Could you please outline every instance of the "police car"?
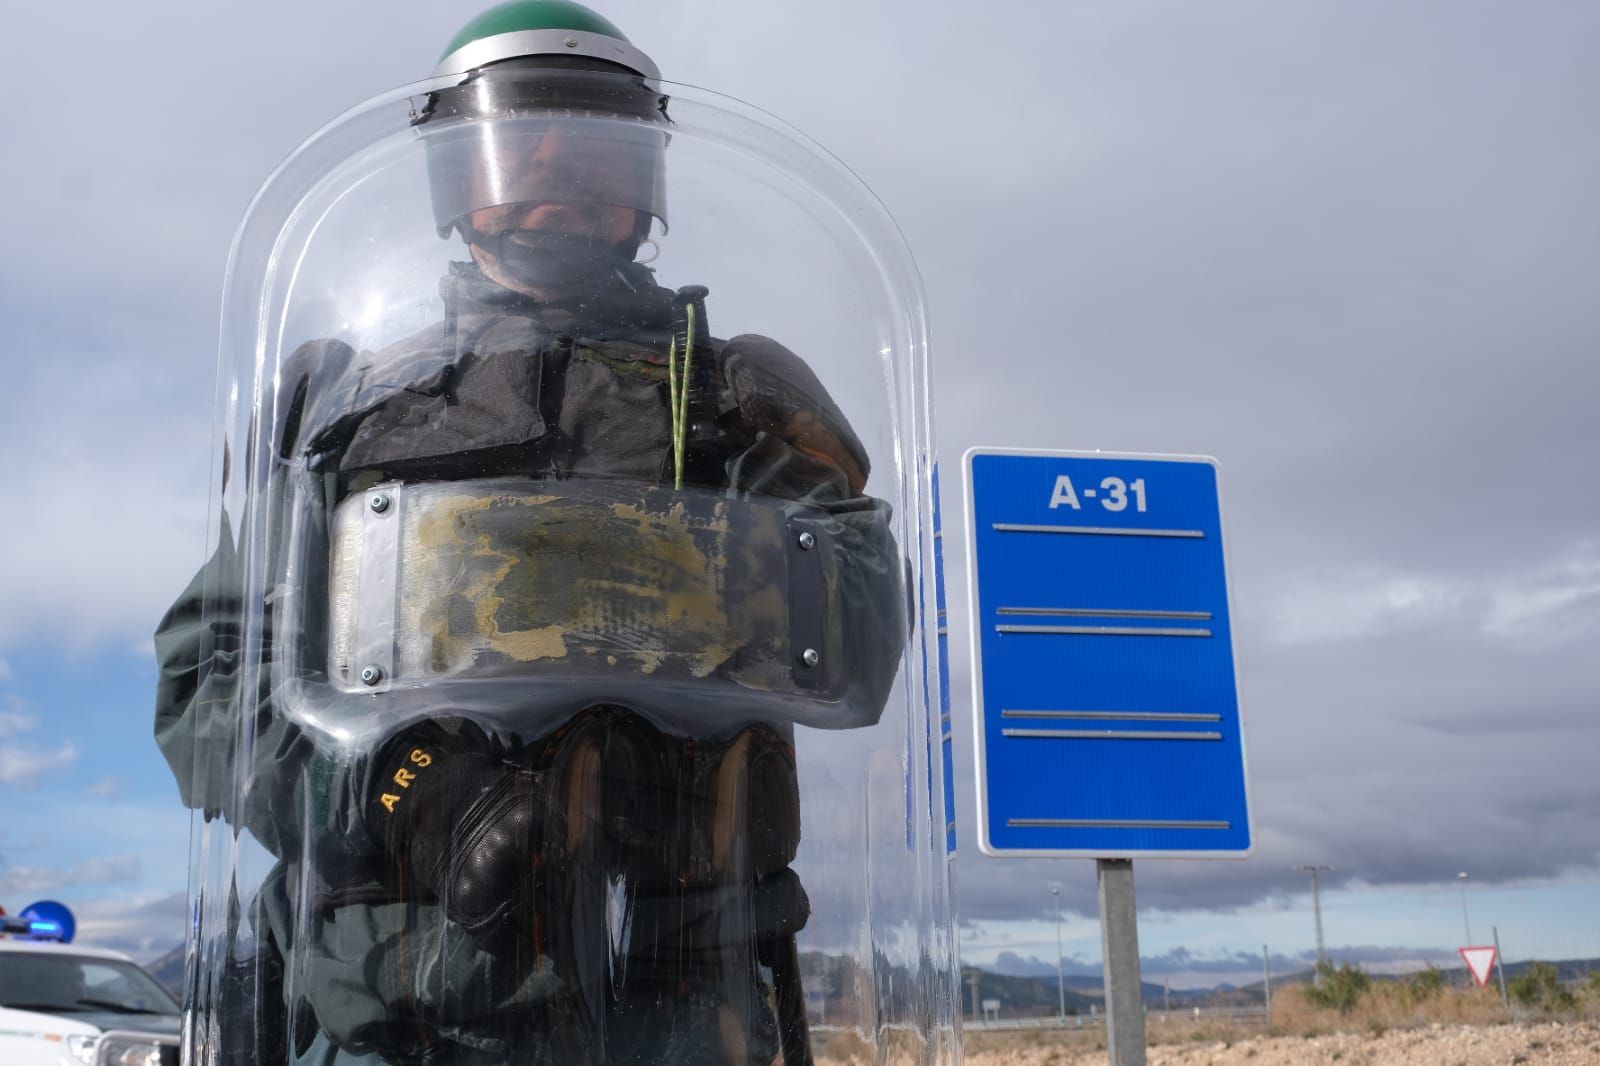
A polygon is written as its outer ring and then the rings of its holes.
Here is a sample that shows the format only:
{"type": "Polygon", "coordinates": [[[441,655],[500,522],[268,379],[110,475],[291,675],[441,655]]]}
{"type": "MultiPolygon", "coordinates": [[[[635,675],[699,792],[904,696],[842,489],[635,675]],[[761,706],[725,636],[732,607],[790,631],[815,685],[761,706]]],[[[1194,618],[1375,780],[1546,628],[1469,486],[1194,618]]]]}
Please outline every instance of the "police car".
{"type": "Polygon", "coordinates": [[[178,1066],[179,1004],[157,980],[120,952],[71,945],[71,912],[56,913],[37,904],[15,917],[0,916],[0,1063],[4,1066],[178,1066]]]}

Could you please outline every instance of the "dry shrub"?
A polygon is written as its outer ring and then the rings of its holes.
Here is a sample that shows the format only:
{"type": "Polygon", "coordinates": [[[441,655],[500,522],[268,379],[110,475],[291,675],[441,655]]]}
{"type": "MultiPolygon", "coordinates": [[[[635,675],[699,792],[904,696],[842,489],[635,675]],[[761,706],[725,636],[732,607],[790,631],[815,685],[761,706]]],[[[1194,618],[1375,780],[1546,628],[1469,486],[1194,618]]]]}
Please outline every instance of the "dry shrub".
{"type": "MultiPolygon", "coordinates": [[[[1555,1020],[1600,1017],[1600,974],[1568,987],[1577,994],[1577,1007],[1564,1014],[1548,1014],[1514,1004],[1510,1015],[1502,1004],[1497,983],[1485,989],[1451,987],[1439,970],[1425,970],[1397,980],[1371,979],[1347,1014],[1311,1004],[1303,984],[1274,985],[1270,1027],[1257,1018],[1230,1019],[1209,1015],[1196,1019],[1186,1012],[1149,1012],[1146,1021],[1147,1045],[1188,1045],[1190,1055],[1204,1055],[1199,1049],[1250,1040],[1263,1034],[1310,1039],[1341,1033],[1360,1034],[1375,1040],[1391,1033],[1438,1024],[1445,1027],[1499,1025],[1516,1018],[1539,1017],[1555,1020]]],[[[1043,1028],[1001,1031],[965,1030],[963,1042],[964,1054],[986,1066],[996,1062],[1012,1066],[1044,1066],[1103,1047],[1104,1031],[1099,1018],[1092,1025],[1086,1017],[1082,1028],[1043,1028]]],[[[1600,1064],[1600,1042],[1591,1046],[1595,1063],[1600,1064]]]]}
{"type": "Polygon", "coordinates": [[[1031,1050],[1043,1048],[1051,1052],[1077,1052],[1094,1048],[1104,1040],[1104,1028],[1085,1019],[1081,1025],[1073,1025],[1074,1019],[1069,1019],[1067,1026],[1051,1026],[1014,1030],[988,1030],[966,1029],[963,1034],[963,1049],[965,1054],[996,1053],[1013,1058],[1031,1050]]]}
{"type": "Polygon", "coordinates": [[[1578,998],[1571,988],[1559,980],[1558,972],[1554,966],[1543,962],[1535,962],[1509,983],[1509,996],[1524,1006],[1538,1008],[1548,1013],[1569,1013],[1578,1007],[1578,998]]]}
{"type": "Polygon", "coordinates": [[[1302,993],[1313,1006],[1325,1009],[1334,1009],[1345,1015],[1350,1015],[1370,989],[1371,980],[1365,972],[1347,963],[1336,969],[1327,963],[1319,963],[1317,970],[1318,981],[1311,986],[1303,989],[1302,993]]]}
{"type": "Polygon", "coordinates": [[[1371,982],[1346,1013],[1314,1004],[1305,986],[1295,985],[1274,992],[1272,1030],[1287,1033],[1351,1031],[1417,1027],[1432,1024],[1493,1024],[1508,1020],[1497,989],[1435,987],[1429,978],[1419,983],[1411,980],[1371,982]]]}

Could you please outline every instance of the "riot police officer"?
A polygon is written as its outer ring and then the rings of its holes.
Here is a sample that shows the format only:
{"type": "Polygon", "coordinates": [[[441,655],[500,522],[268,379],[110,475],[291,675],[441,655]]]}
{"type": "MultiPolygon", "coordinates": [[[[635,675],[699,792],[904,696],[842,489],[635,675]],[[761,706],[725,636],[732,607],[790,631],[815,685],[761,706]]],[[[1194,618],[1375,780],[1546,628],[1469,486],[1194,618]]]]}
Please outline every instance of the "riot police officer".
{"type": "Polygon", "coordinates": [[[210,1016],[218,1055],[295,1063],[708,1062],[806,1062],[811,1058],[795,937],[808,921],[808,898],[792,868],[801,837],[794,724],[850,729],[877,721],[905,644],[903,569],[883,505],[867,496],[868,452],[818,377],[794,354],[765,336],[714,337],[704,287],[662,288],[637,255],[667,218],[664,163],[673,117],[653,63],[606,20],[567,0],[513,0],[478,17],[449,46],[426,91],[409,99],[409,124],[424,146],[436,230],[466,247],[443,281],[437,318],[410,336],[370,351],[334,337],[303,342],[277,370],[273,405],[257,410],[239,466],[251,534],[236,538],[225,519],[218,551],[160,625],[157,734],[189,803],[250,832],[274,858],[256,893],[234,905],[210,1016]]]}

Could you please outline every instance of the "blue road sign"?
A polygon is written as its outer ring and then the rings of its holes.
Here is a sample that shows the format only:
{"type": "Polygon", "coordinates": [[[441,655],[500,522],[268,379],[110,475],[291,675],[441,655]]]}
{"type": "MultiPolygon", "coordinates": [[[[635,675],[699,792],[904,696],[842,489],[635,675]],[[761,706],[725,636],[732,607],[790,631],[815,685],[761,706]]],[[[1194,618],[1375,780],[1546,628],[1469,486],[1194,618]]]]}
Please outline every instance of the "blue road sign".
{"type": "Polygon", "coordinates": [[[939,468],[935,462],[932,476],[936,598],[938,670],[940,694],[940,721],[939,730],[943,776],[946,857],[954,857],[957,845],[956,830],[956,806],[953,755],[953,727],[948,645],[948,625],[941,513],[939,468]]]}
{"type": "Polygon", "coordinates": [[[1251,845],[1242,718],[1238,698],[1216,464],[1208,458],[974,448],[965,455],[980,849],[995,856],[1166,857],[1244,857],[1251,845]]]}

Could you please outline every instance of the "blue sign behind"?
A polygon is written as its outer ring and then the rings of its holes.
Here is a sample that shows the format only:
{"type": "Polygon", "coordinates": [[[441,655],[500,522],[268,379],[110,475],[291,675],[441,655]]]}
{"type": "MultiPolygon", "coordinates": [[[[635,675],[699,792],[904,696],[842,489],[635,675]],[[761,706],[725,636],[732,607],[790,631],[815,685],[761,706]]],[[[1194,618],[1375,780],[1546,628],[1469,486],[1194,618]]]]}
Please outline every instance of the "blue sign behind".
{"type": "Polygon", "coordinates": [[[956,807],[953,756],[953,727],[948,645],[948,624],[941,514],[939,471],[936,463],[933,468],[933,504],[937,629],[938,671],[940,694],[940,725],[939,729],[943,774],[944,810],[947,856],[953,857],[956,851],[956,807]]]}
{"type": "Polygon", "coordinates": [[[1075,855],[1087,857],[1240,857],[1252,843],[1215,463],[1205,458],[974,449],[966,455],[980,848],[991,855],[1075,855]]]}

